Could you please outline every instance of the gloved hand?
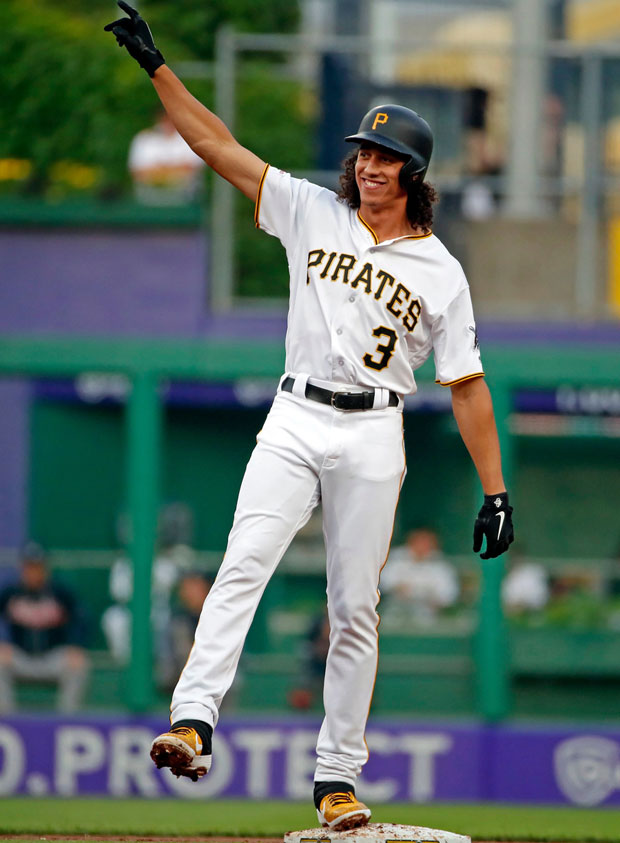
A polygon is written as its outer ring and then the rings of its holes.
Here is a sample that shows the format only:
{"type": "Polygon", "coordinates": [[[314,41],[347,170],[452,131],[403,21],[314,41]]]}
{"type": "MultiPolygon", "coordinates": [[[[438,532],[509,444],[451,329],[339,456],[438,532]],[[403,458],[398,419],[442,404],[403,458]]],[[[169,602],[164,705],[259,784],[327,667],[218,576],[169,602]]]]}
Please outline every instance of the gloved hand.
{"type": "Polygon", "coordinates": [[[507,491],[496,495],[485,495],[484,502],[475,521],[473,537],[473,548],[474,552],[480,551],[484,537],[486,536],[486,551],[480,554],[481,559],[494,558],[507,551],[510,543],[514,541],[514,533],[512,521],[513,507],[509,505],[507,491]]]}
{"type": "Polygon", "coordinates": [[[153,38],[147,23],[136,10],[123,0],[118,0],[118,6],[130,16],[126,18],[122,18],[105,25],[104,30],[113,32],[119,45],[125,47],[129,53],[152,78],[156,70],[165,63],[164,57],[154,44],[153,38]]]}

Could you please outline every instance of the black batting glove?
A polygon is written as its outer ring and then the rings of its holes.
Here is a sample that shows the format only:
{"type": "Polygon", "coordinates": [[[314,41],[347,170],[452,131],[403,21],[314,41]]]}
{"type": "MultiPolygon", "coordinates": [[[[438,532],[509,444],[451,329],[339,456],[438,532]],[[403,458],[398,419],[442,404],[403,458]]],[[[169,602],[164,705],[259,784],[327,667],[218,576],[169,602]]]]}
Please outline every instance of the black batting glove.
{"type": "Polygon", "coordinates": [[[475,521],[473,537],[473,549],[476,553],[481,550],[484,536],[486,536],[486,551],[480,554],[481,559],[495,558],[508,550],[509,545],[514,541],[514,533],[512,521],[513,507],[509,505],[507,491],[494,495],[485,495],[484,502],[475,521]]]}
{"type": "Polygon", "coordinates": [[[147,23],[136,10],[123,0],[118,0],[118,6],[130,16],[120,19],[106,25],[103,29],[113,33],[120,47],[125,47],[129,53],[152,78],[156,70],[165,63],[164,57],[154,44],[153,38],[147,23]]]}

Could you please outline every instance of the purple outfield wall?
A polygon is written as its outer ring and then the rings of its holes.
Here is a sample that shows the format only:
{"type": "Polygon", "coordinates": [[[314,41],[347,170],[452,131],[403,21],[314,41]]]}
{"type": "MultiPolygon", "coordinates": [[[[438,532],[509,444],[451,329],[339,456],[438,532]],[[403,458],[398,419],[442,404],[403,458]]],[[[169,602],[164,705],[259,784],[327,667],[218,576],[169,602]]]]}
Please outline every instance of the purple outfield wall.
{"type": "Polygon", "coordinates": [[[27,495],[26,486],[26,459],[29,430],[28,405],[30,388],[27,382],[16,378],[0,380],[0,547],[16,548],[23,542],[23,526],[26,518],[27,495]]]}
{"type": "MultiPolygon", "coordinates": [[[[195,799],[220,797],[293,799],[307,800],[312,792],[315,741],[320,724],[318,720],[227,718],[216,730],[213,767],[209,775],[197,783],[174,777],[169,770],[156,771],[149,757],[150,741],[168,725],[164,719],[101,717],[58,718],[42,717],[7,717],[0,725],[0,797],[20,794],[60,796],[92,795],[160,797],[173,796],[195,799]]],[[[373,802],[487,801],[594,806],[620,806],[620,725],[617,729],[462,725],[441,723],[374,720],[366,733],[371,755],[358,789],[361,797],[373,802]]]]}

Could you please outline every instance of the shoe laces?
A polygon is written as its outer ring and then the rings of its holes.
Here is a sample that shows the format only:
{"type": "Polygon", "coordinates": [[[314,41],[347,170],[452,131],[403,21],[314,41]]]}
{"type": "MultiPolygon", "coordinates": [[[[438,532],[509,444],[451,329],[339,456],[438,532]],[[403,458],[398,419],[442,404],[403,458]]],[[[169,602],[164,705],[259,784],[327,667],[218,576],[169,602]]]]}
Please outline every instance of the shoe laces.
{"type": "Polygon", "coordinates": [[[196,731],[190,727],[183,727],[173,727],[170,731],[175,734],[184,735],[189,737],[196,731]]]}
{"type": "Polygon", "coordinates": [[[352,793],[348,792],[338,792],[329,794],[325,797],[329,804],[333,807],[344,804],[355,804],[356,800],[352,793]]]}

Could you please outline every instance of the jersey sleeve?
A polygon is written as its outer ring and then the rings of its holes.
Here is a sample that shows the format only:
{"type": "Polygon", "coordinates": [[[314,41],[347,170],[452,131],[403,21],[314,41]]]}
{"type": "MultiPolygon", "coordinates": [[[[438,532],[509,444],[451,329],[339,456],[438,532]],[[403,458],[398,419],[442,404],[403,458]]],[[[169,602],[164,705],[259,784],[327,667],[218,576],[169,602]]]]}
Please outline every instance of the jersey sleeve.
{"type": "Polygon", "coordinates": [[[303,230],[304,223],[315,198],[328,191],[303,179],[295,178],[288,173],[274,168],[267,164],[263,173],[257,194],[254,219],[257,227],[278,238],[286,248],[292,243],[296,232],[303,230]]]}
{"type": "Polygon", "coordinates": [[[464,286],[445,309],[434,321],[432,329],[436,374],[436,382],[444,386],[449,386],[467,379],[484,375],[469,288],[464,286]]]}

